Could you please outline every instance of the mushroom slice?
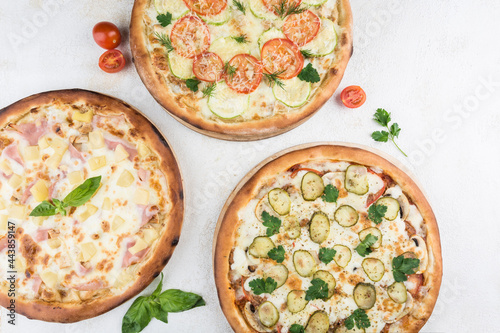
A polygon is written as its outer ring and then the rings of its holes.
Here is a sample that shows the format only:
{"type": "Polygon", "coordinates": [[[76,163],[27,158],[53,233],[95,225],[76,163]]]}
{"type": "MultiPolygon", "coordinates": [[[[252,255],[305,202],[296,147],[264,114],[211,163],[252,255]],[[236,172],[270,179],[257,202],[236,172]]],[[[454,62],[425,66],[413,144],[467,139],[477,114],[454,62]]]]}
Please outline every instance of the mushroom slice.
{"type": "Polygon", "coordinates": [[[411,294],[407,292],[407,299],[405,304],[402,308],[400,312],[396,313],[389,313],[384,316],[383,319],[384,322],[390,324],[394,323],[398,321],[409,313],[413,307],[413,298],[411,294]]]}
{"type": "Polygon", "coordinates": [[[401,217],[403,221],[406,220],[410,212],[410,204],[405,194],[401,194],[397,199],[399,203],[401,212],[401,217]]]}
{"type": "Polygon", "coordinates": [[[420,261],[419,270],[415,273],[420,274],[427,270],[428,262],[428,254],[426,242],[423,239],[423,238],[417,235],[413,235],[411,238],[416,247],[415,251],[414,251],[417,257],[420,261]]]}
{"type": "MultiPolygon", "coordinates": [[[[251,302],[247,302],[245,305],[243,312],[245,318],[248,323],[255,331],[264,333],[265,332],[271,332],[272,330],[265,327],[264,327],[256,317],[256,312],[252,312],[251,308],[252,308],[251,302]]],[[[257,310],[254,307],[255,311],[257,310]]]]}

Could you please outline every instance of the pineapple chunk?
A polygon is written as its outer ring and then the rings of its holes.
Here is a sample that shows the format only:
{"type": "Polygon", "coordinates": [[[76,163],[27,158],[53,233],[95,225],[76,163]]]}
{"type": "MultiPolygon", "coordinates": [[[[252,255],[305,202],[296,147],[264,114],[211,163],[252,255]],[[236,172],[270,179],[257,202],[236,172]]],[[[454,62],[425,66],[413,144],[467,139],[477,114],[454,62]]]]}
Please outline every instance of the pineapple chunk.
{"type": "Polygon", "coordinates": [[[50,147],[52,147],[55,152],[56,153],[62,156],[66,151],[68,148],[68,142],[64,140],[57,137],[56,137],[49,141],[51,142],[49,143],[50,147]]]}
{"type": "Polygon", "coordinates": [[[81,256],[83,260],[84,261],[88,261],[97,253],[97,249],[95,246],[92,242],[88,242],[81,245],[81,256]]]}
{"type": "Polygon", "coordinates": [[[30,191],[33,196],[37,202],[40,202],[48,199],[49,193],[48,188],[44,180],[39,180],[31,187],[30,191]]]}
{"type": "Polygon", "coordinates": [[[98,207],[95,206],[89,203],[85,203],[87,204],[85,205],[87,209],[87,210],[91,216],[92,215],[94,214],[98,211],[98,207]]]}
{"type": "Polygon", "coordinates": [[[121,144],[118,144],[115,149],[114,155],[115,159],[115,162],[118,163],[128,158],[129,156],[129,154],[121,144]]]}
{"type": "Polygon", "coordinates": [[[134,246],[131,247],[127,250],[133,255],[149,247],[149,244],[142,239],[143,238],[138,238],[134,246]]]}
{"type": "Polygon", "coordinates": [[[9,161],[4,159],[0,163],[0,169],[4,174],[8,176],[12,174],[13,172],[10,166],[10,165],[9,161]]]}
{"type": "Polygon", "coordinates": [[[146,242],[151,245],[158,237],[159,235],[157,231],[155,229],[151,228],[148,228],[143,230],[143,237],[146,242]]]}
{"type": "Polygon", "coordinates": [[[111,201],[109,197],[105,197],[103,201],[102,208],[104,210],[111,210],[111,201]]]}
{"type": "Polygon", "coordinates": [[[17,258],[15,261],[15,267],[18,273],[19,272],[25,272],[26,268],[26,266],[23,260],[24,259],[17,258]]]}
{"type": "Polygon", "coordinates": [[[29,146],[24,149],[24,159],[28,161],[38,160],[40,158],[39,147],[37,146],[29,146]]]}
{"type": "Polygon", "coordinates": [[[89,143],[91,148],[94,149],[98,149],[104,147],[104,139],[102,133],[99,131],[93,131],[89,133],[89,143]]]}
{"type": "Polygon", "coordinates": [[[84,176],[82,171],[74,171],[70,173],[69,172],[68,177],[70,184],[75,185],[83,183],[84,179],[84,176]]]}
{"type": "Polygon", "coordinates": [[[97,212],[98,208],[95,206],[89,203],[88,203],[85,205],[86,209],[83,213],[80,214],[78,219],[80,222],[84,222],[85,221],[91,216],[97,212]]]}
{"type": "Polygon", "coordinates": [[[40,226],[42,225],[44,221],[48,219],[48,217],[42,216],[38,216],[36,217],[32,217],[32,221],[35,225],[40,226]]]}
{"type": "Polygon", "coordinates": [[[6,208],[5,202],[1,197],[0,199],[0,210],[2,210],[6,208]]]}
{"type": "Polygon", "coordinates": [[[5,231],[7,230],[8,222],[8,216],[6,215],[0,215],[0,231],[5,231]]]}
{"type": "Polygon", "coordinates": [[[38,145],[40,149],[45,149],[49,147],[49,142],[46,136],[43,136],[38,139],[38,145]]]}
{"type": "Polygon", "coordinates": [[[106,157],[107,156],[104,155],[100,156],[93,157],[88,161],[91,170],[94,171],[105,166],[106,166],[106,157]]]}
{"type": "Polygon", "coordinates": [[[73,120],[83,122],[89,123],[91,122],[93,117],[93,113],[92,110],[83,110],[79,111],[75,111],[72,116],[73,120]]]}
{"type": "Polygon", "coordinates": [[[119,177],[117,181],[117,185],[123,187],[127,187],[131,185],[134,181],[134,177],[128,170],[124,170],[119,177]]]}
{"type": "Polygon", "coordinates": [[[11,187],[15,189],[19,187],[22,183],[22,177],[16,174],[13,174],[10,178],[8,182],[11,187]]]}
{"type": "Polygon", "coordinates": [[[147,157],[151,152],[147,145],[142,142],[140,142],[137,148],[139,157],[142,158],[147,157]]]}
{"type": "Polygon", "coordinates": [[[42,280],[48,288],[54,289],[57,283],[58,277],[59,276],[55,273],[51,271],[43,271],[40,275],[40,276],[42,280]]]}
{"type": "Polygon", "coordinates": [[[58,154],[60,153],[56,152],[46,160],[45,163],[48,167],[54,170],[58,168],[61,161],[62,161],[63,155],[64,154],[58,154]]]}
{"type": "Polygon", "coordinates": [[[149,191],[141,188],[140,188],[136,190],[134,194],[134,201],[136,204],[143,205],[148,205],[149,201],[149,191]]]}
{"type": "Polygon", "coordinates": [[[125,222],[125,220],[119,216],[115,216],[115,217],[112,223],[112,230],[115,231],[125,222]]]}
{"type": "Polygon", "coordinates": [[[126,285],[133,280],[132,275],[122,270],[120,274],[118,276],[114,283],[114,287],[116,288],[120,288],[126,285]]]}
{"type": "Polygon", "coordinates": [[[24,205],[16,204],[11,204],[8,210],[9,210],[9,216],[13,218],[22,220],[25,219],[26,215],[26,208],[24,205]]]}
{"type": "Polygon", "coordinates": [[[47,242],[50,247],[54,249],[60,247],[61,245],[62,244],[60,239],[58,238],[54,238],[52,239],[48,239],[47,242]]]}

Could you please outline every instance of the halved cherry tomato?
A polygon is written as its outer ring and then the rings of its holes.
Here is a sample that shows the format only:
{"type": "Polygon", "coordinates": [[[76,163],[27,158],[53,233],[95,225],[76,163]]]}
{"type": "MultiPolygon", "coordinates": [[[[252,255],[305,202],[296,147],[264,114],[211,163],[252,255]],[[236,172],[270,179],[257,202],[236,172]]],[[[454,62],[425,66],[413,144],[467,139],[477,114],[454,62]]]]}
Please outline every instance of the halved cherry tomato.
{"type": "Polygon", "coordinates": [[[108,50],[100,56],[99,61],[99,67],[104,71],[108,73],[115,73],[121,71],[124,67],[126,62],[124,57],[122,53],[118,50],[108,50]]]}
{"type": "Polygon", "coordinates": [[[227,0],[184,0],[186,6],[196,13],[205,16],[210,16],[218,14],[226,8],[227,4],[227,0]]]}
{"type": "Polygon", "coordinates": [[[269,73],[280,73],[277,78],[286,79],[293,78],[299,74],[303,67],[304,59],[298,47],[288,39],[277,38],[267,41],[262,48],[261,55],[261,59],[264,69],[269,73]]]}
{"type": "Polygon", "coordinates": [[[226,73],[225,80],[229,87],[237,92],[241,93],[248,94],[256,90],[260,83],[262,78],[262,64],[254,57],[248,54],[238,54],[229,61],[230,66],[235,69],[234,73],[226,73]]]}
{"type": "Polygon", "coordinates": [[[99,22],[94,26],[93,31],[93,37],[96,43],[101,47],[105,49],[113,49],[117,47],[121,42],[121,35],[119,30],[116,25],[110,22],[99,22]]]}
{"type": "Polygon", "coordinates": [[[195,58],[193,65],[193,72],[196,77],[200,80],[208,82],[212,82],[221,80],[223,74],[223,70],[224,66],[222,59],[215,53],[207,52],[195,58]]]}
{"type": "Polygon", "coordinates": [[[210,34],[207,26],[197,15],[187,15],[176,22],[171,31],[171,39],[172,45],[181,56],[188,58],[192,58],[205,52],[210,47],[210,34]]]}
{"type": "Polygon", "coordinates": [[[283,6],[284,6],[285,13],[289,8],[297,7],[300,5],[302,0],[262,0],[266,8],[272,12],[278,15],[278,10],[280,10],[282,5],[283,6]]]}
{"type": "Polygon", "coordinates": [[[294,42],[299,46],[303,46],[312,40],[317,34],[319,30],[321,25],[321,21],[319,17],[310,10],[307,10],[301,13],[289,15],[285,21],[282,29],[287,38],[294,42]]]}
{"type": "Polygon", "coordinates": [[[366,95],[362,88],[358,86],[348,86],[342,91],[340,96],[343,103],[346,107],[351,108],[357,108],[364,104],[366,100],[366,95]]]}

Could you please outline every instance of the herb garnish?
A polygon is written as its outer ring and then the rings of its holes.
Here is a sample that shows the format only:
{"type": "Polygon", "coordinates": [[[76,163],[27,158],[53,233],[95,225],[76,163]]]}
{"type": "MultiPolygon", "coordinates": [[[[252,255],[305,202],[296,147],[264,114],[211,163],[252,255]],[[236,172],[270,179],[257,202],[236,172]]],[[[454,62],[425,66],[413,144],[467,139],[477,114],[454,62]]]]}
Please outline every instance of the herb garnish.
{"type": "Polygon", "coordinates": [[[318,256],[320,261],[321,261],[326,264],[329,264],[333,259],[336,254],[337,251],[335,249],[331,248],[320,248],[318,256]]]}
{"type": "Polygon", "coordinates": [[[174,48],[172,45],[172,43],[170,37],[162,33],[155,32],[154,34],[156,38],[159,42],[162,45],[167,49],[167,53],[168,53],[174,50],[174,48]]]}
{"type": "Polygon", "coordinates": [[[233,0],[233,4],[238,10],[244,14],[246,13],[246,9],[243,3],[237,0],[233,0]]]}
{"type": "Polygon", "coordinates": [[[401,255],[392,259],[393,275],[396,282],[402,282],[407,280],[407,275],[415,274],[415,269],[419,267],[420,263],[420,260],[416,258],[405,258],[404,255],[401,255]]]}
{"type": "Polygon", "coordinates": [[[364,309],[357,309],[347,318],[346,318],[344,322],[345,326],[348,330],[352,330],[354,327],[355,324],[359,330],[360,329],[367,328],[371,326],[369,319],[364,309]]]}
{"type": "Polygon", "coordinates": [[[191,91],[196,92],[198,91],[198,86],[200,83],[201,82],[197,79],[187,79],[186,81],[186,85],[191,91]]]}
{"type": "Polygon", "coordinates": [[[281,226],[281,220],[275,216],[271,216],[268,212],[264,211],[263,211],[261,215],[262,220],[264,221],[263,224],[267,228],[266,233],[267,236],[270,237],[275,234],[278,234],[281,226]]]}
{"type": "Polygon", "coordinates": [[[382,142],[386,142],[390,139],[397,148],[402,153],[407,157],[408,157],[406,153],[396,144],[395,140],[399,135],[401,129],[397,123],[393,123],[390,127],[390,129],[388,125],[391,120],[391,114],[384,109],[379,108],[374,115],[374,120],[382,126],[386,127],[387,131],[377,131],[373,132],[371,136],[375,141],[382,142]]]}
{"type": "Polygon", "coordinates": [[[272,249],[268,252],[268,256],[269,258],[274,260],[278,263],[282,263],[284,261],[285,257],[285,251],[282,245],[280,245],[277,247],[272,249]]]}
{"type": "Polygon", "coordinates": [[[298,75],[298,78],[303,81],[308,82],[314,83],[320,81],[320,77],[317,71],[312,65],[310,62],[306,67],[304,67],[298,75]]]}
{"type": "Polygon", "coordinates": [[[157,16],[157,20],[160,22],[161,26],[166,27],[171,24],[172,16],[172,14],[168,12],[165,14],[160,14],[157,16]]]}
{"type": "Polygon", "coordinates": [[[337,188],[331,184],[329,184],[325,186],[324,190],[324,194],[322,195],[322,199],[326,202],[331,202],[329,203],[335,202],[337,201],[339,194],[339,192],[337,188]]]}
{"type": "Polygon", "coordinates": [[[368,212],[368,218],[372,221],[377,224],[380,224],[382,221],[382,219],[387,211],[387,206],[381,204],[379,205],[374,204],[369,207],[368,212]]]}
{"type": "Polygon", "coordinates": [[[311,285],[312,284],[306,292],[305,300],[310,301],[316,299],[326,299],[328,296],[328,285],[326,282],[321,279],[317,278],[316,278],[311,281],[311,285]]]}
{"type": "Polygon", "coordinates": [[[283,81],[277,77],[285,72],[285,70],[280,70],[282,71],[277,71],[273,73],[264,73],[264,75],[268,80],[269,81],[268,84],[270,87],[274,85],[275,84],[279,86],[280,88],[284,89],[284,85],[283,81]]]}
{"type": "Polygon", "coordinates": [[[371,234],[368,234],[360,243],[355,249],[358,253],[360,256],[364,257],[372,252],[371,246],[372,246],[377,242],[378,238],[378,237],[371,234]]]}
{"type": "Polygon", "coordinates": [[[265,293],[271,294],[276,288],[277,287],[277,283],[273,278],[269,277],[267,279],[259,278],[253,280],[249,282],[249,285],[252,290],[254,294],[259,295],[265,293]]]}

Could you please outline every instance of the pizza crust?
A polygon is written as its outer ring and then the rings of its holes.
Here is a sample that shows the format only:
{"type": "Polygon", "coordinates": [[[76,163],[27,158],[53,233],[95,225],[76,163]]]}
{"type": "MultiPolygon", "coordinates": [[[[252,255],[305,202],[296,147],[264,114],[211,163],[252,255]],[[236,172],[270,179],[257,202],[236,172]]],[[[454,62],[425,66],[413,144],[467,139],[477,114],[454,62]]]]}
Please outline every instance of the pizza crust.
{"type": "MultiPolygon", "coordinates": [[[[49,302],[38,300],[25,299],[21,297],[16,298],[16,312],[29,318],[53,322],[70,323],[94,317],[104,313],[114,308],[135,296],[150,284],[160,273],[169,260],[179,240],[184,212],[184,199],[182,177],[174,154],[168,142],[154,125],[140,112],[125,102],[103,94],[78,89],[45,92],[30,96],[0,110],[0,128],[23,117],[28,112],[36,112],[37,106],[49,104],[55,101],[61,101],[68,104],[79,103],[92,104],[98,108],[97,114],[123,114],[136,130],[132,136],[144,141],[158,155],[160,168],[166,179],[169,191],[169,197],[172,207],[166,219],[161,222],[166,224],[155,251],[136,273],[137,277],[135,282],[123,294],[107,296],[103,292],[99,298],[82,301],[78,303],[49,302]]],[[[0,293],[0,305],[6,307],[10,304],[10,299],[6,294],[0,293]]]]}
{"type": "Polygon", "coordinates": [[[161,74],[157,72],[152,64],[145,42],[146,26],[143,19],[144,13],[152,0],[136,0],[133,7],[130,29],[130,45],[135,65],[138,73],[146,87],[159,104],[173,117],[187,127],[205,135],[225,140],[248,141],[262,139],[278,135],[297,127],[315,114],[335,92],[343,76],[345,69],[353,51],[352,28],[352,13],[348,0],[338,0],[339,15],[337,24],[344,30],[338,39],[339,51],[336,51],[336,61],[325,76],[312,99],[298,111],[294,111],[288,114],[279,114],[269,118],[244,122],[215,122],[206,119],[197,111],[180,106],[175,96],[169,93],[164,87],[166,83],[161,74]]]}
{"type": "Polygon", "coordinates": [[[427,231],[426,241],[429,255],[429,264],[424,276],[424,284],[429,287],[429,291],[423,300],[402,320],[390,326],[389,332],[418,332],[424,325],[430,316],[438,297],[442,276],[442,263],[440,237],[436,219],[429,203],[408,169],[388,155],[377,150],[360,145],[340,143],[321,142],[296,146],[275,154],[266,159],[255,167],[243,178],[230,195],[223,208],[219,217],[214,236],[213,248],[214,274],[220,305],[231,327],[237,332],[244,332],[255,331],[247,324],[235,302],[235,293],[229,281],[230,266],[228,262],[230,254],[234,244],[239,219],[238,212],[247,205],[249,201],[257,196],[263,180],[282,172],[299,163],[326,159],[344,161],[380,168],[397,183],[417,207],[426,223],[427,231]]]}

